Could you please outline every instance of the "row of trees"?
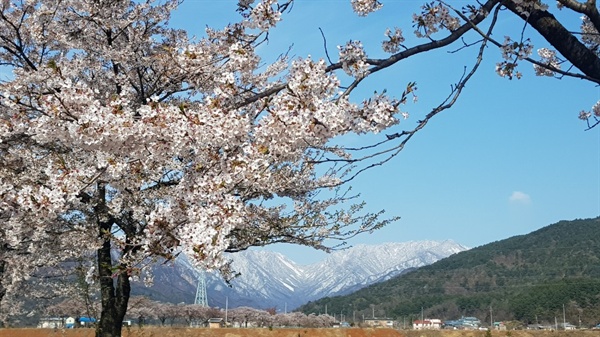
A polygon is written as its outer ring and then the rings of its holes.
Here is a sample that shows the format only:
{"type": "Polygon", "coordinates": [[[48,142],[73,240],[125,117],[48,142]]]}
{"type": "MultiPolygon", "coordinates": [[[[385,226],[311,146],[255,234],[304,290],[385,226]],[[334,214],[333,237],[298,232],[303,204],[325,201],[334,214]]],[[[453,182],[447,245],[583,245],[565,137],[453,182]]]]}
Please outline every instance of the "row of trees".
{"type": "MultiPolygon", "coordinates": [[[[410,139],[434,117],[452,106],[478,69],[485,51],[495,45],[503,54],[496,70],[502,77],[521,78],[520,63],[533,64],[538,75],[577,78],[596,86],[600,81],[599,39],[600,15],[595,1],[558,0],[557,7],[584,20],[576,31],[569,29],[550,12],[556,8],[540,0],[503,0],[473,1],[458,8],[443,1],[431,1],[404,21],[390,22],[382,48],[389,56],[371,59],[358,40],[341,43],[336,59],[293,58],[285,54],[266,65],[256,50],[286,15],[292,15],[293,0],[239,0],[234,21],[222,29],[207,28],[204,36],[196,40],[168,23],[180,0],[146,1],[114,0],[7,0],[0,2],[0,65],[11,74],[0,80],[0,305],[4,316],[14,313],[9,298],[19,291],[19,283],[41,268],[78,260],[91,252],[96,262],[88,266],[86,281],[100,286],[101,306],[97,337],[121,337],[121,323],[127,314],[132,276],[152,274],[142,272],[149,263],[173,259],[184,251],[202,268],[219,269],[227,279],[235,274],[222,254],[280,242],[298,244],[328,251],[358,234],[376,230],[393,220],[361,212],[363,205],[346,192],[344,185],[366,169],[385,163],[400,152],[410,139]],[[399,122],[409,116],[404,105],[417,88],[412,78],[391,94],[380,90],[369,97],[351,98],[354,91],[367,78],[411,57],[445,47],[477,51],[462,75],[451,87],[449,95],[411,126],[399,122]],[[534,56],[530,40],[522,34],[497,41],[496,23],[502,15],[519,18],[524,28],[531,26],[548,44],[534,56]],[[353,147],[331,145],[338,136],[386,132],[379,139],[353,147]],[[415,29],[416,43],[405,46],[405,35],[398,25],[415,29]]],[[[378,0],[350,0],[355,13],[363,17],[383,7],[378,0]]],[[[599,104],[579,115],[591,128],[598,123],[599,104]]]]}
{"type": "MultiPolygon", "coordinates": [[[[300,312],[282,313],[276,313],[275,309],[260,310],[248,307],[241,307],[225,310],[191,304],[176,304],[154,301],[141,296],[134,296],[129,301],[126,318],[131,320],[141,326],[147,324],[158,324],[164,326],[185,326],[204,325],[209,318],[221,318],[227,321],[228,325],[243,327],[311,327],[315,328],[324,327],[331,327],[335,321],[334,317],[327,315],[304,314],[300,312]]],[[[55,317],[93,317],[100,312],[99,302],[90,307],[86,306],[79,300],[68,299],[47,307],[44,311],[45,315],[55,317]]]]}

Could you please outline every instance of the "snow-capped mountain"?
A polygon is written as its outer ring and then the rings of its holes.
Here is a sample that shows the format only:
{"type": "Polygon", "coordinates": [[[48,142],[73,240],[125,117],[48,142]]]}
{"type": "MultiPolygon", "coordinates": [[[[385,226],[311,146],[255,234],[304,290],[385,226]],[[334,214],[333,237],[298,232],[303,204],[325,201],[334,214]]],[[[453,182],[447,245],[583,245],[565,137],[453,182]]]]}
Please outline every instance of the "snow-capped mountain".
{"type": "MultiPolygon", "coordinates": [[[[206,273],[208,301],[211,306],[224,307],[227,297],[229,307],[246,306],[261,308],[293,309],[309,301],[324,297],[349,293],[374,283],[380,282],[399,275],[409,270],[430,264],[455,253],[468,249],[452,241],[414,241],[416,242],[392,243],[373,245],[357,245],[346,250],[333,252],[320,262],[308,265],[299,265],[282,254],[264,250],[250,250],[231,255],[233,262],[232,267],[241,274],[228,285],[217,275],[206,273]]],[[[157,300],[192,303],[195,297],[198,273],[184,257],[171,266],[162,266],[155,268],[155,283],[153,287],[143,289],[139,286],[134,288],[134,293],[147,295],[157,300]]]]}

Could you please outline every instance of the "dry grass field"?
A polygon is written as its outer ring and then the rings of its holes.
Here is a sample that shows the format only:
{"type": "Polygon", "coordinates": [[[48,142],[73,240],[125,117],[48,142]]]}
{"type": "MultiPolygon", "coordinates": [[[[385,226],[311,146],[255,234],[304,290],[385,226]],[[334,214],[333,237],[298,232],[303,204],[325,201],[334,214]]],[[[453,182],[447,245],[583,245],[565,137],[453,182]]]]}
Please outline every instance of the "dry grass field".
{"type": "MultiPolygon", "coordinates": [[[[386,329],[288,329],[235,329],[231,328],[223,329],[191,328],[163,328],[148,327],[140,329],[138,328],[123,329],[123,337],[397,337],[404,336],[396,330],[386,329]]],[[[0,329],[0,337],[94,337],[94,329],[25,329],[0,329]]]]}
{"type": "MultiPolygon", "coordinates": [[[[358,328],[336,329],[256,329],[229,329],[175,328],[146,327],[141,329],[137,328],[123,329],[123,337],[486,337],[485,331],[466,331],[462,330],[452,331],[402,331],[387,329],[364,329],[358,328]]],[[[94,329],[77,329],[73,330],[67,329],[0,329],[0,337],[94,337],[94,329]]],[[[600,331],[532,331],[525,330],[521,331],[492,331],[492,337],[600,337],[600,331]]]]}

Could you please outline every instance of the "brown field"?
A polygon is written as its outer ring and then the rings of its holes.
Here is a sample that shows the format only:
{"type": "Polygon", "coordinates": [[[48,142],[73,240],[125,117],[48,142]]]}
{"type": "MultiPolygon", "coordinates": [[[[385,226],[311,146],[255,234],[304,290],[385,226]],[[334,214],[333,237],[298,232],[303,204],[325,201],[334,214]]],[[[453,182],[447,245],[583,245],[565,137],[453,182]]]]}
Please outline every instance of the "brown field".
{"type": "MultiPolygon", "coordinates": [[[[175,328],[147,327],[140,328],[123,329],[123,337],[485,337],[485,331],[448,331],[416,331],[404,330],[347,328],[343,329],[312,329],[307,328],[287,329],[235,329],[175,328]]],[[[94,329],[25,329],[0,329],[0,337],[94,337],[94,329]]],[[[575,331],[538,331],[519,330],[515,331],[492,331],[492,337],[600,337],[600,331],[583,330],[575,331]]]]}
{"type": "MultiPolygon", "coordinates": [[[[123,337],[318,337],[403,337],[398,331],[389,329],[314,329],[310,328],[302,329],[276,329],[270,330],[265,328],[259,329],[248,328],[242,329],[229,328],[225,329],[191,328],[169,328],[147,327],[141,329],[137,328],[123,329],[123,337]]],[[[0,331],[0,337],[94,337],[94,329],[5,329],[0,331]]]]}

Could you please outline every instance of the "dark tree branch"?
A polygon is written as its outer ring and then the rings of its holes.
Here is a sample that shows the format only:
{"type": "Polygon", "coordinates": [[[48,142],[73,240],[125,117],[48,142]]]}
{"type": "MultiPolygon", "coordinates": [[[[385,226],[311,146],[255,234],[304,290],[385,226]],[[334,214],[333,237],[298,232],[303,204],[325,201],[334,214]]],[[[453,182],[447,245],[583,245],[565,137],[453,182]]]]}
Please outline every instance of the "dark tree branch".
{"type": "Polygon", "coordinates": [[[535,29],[564,57],[583,73],[597,83],[600,83],[600,60],[596,54],[581,42],[558,21],[555,16],[547,11],[539,9],[532,9],[528,17],[519,11],[516,4],[512,1],[506,1],[502,4],[515,14],[530,24],[535,29]]]}
{"type": "MultiPolygon", "coordinates": [[[[540,67],[542,67],[561,75],[566,76],[583,79],[600,84],[600,80],[586,75],[585,74],[575,73],[556,68],[548,64],[543,63],[536,60],[530,57],[526,57],[525,60],[540,67]]],[[[484,39],[490,42],[499,48],[502,48],[502,43],[499,42],[491,37],[491,32],[486,33],[482,31],[479,27],[472,23],[474,31],[475,31],[484,39]]],[[[464,20],[470,20],[459,11],[455,9],[453,9],[456,14],[460,16],[464,20]]],[[[494,21],[496,20],[499,11],[501,7],[496,7],[494,14],[494,21]]]]}
{"type": "Polygon", "coordinates": [[[558,0],[559,3],[572,10],[579,13],[586,15],[590,20],[590,21],[599,32],[600,30],[600,15],[597,8],[595,0],[589,0],[584,3],[579,2],[574,0],[558,0]]]}
{"type": "MultiPolygon", "coordinates": [[[[503,0],[488,0],[481,8],[480,14],[476,15],[470,22],[465,23],[441,40],[431,40],[431,42],[426,43],[410,48],[384,59],[367,59],[366,63],[372,65],[365,76],[366,77],[371,74],[389,67],[402,60],[417,54],[444,47],[449,45],[461,38],[464,34],[473,29],[473,24],[477,24],[483,21],[495,6],[503,0]]],[[[238,109],[258,101],[263,98],[268,97],[279,92],[287,87],[287,83],[281,83],[269,89],[247,98],[232,108],[238,109]]],[[[342,63],[338,62],[330,65],[326,68],[326,72],[332,72],[342,68],[342,63]]],[[[347,95],[365,78],[363,77],[354,81],[343,94],[347,95]]]]}

